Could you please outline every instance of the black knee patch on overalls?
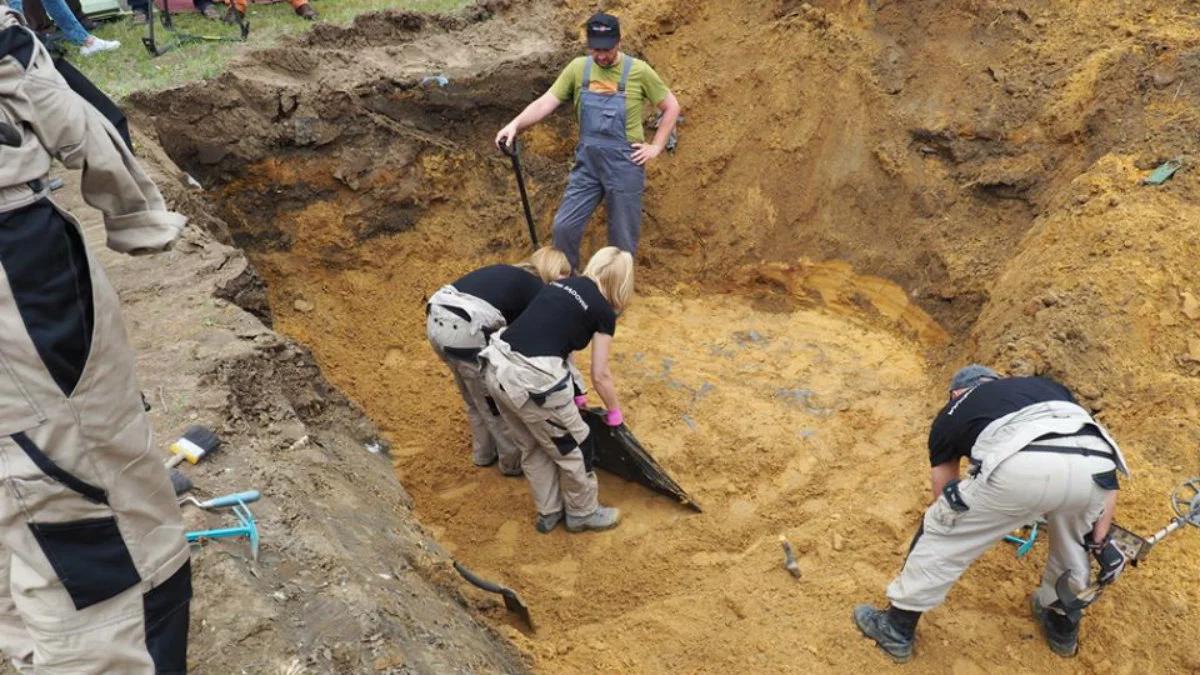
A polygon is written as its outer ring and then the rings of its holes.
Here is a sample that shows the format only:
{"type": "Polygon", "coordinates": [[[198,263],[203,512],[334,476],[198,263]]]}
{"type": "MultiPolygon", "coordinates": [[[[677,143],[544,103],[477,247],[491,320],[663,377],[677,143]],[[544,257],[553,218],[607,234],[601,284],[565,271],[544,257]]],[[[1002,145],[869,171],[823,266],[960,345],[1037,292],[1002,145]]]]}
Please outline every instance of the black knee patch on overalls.
{"type": "Polygon", "coordinates": [[[489,396],[485,396],[485,400],[490,413],[494,417],[500,417],[501,413],[493,397],[489,396]]]}
{"type": "Polygon", "coordinates": [[[146,644],[153,661],[156,673],[163,675],[187,673],[187,650],[189,619],[189,606],[192,595],[190,560],[165,582],[143,595],[143,603],[145,619],[146,644]]]}
{"type": "Polygon", "coordinates": [[[589,435],[579,444],[583,457],[586,471],[590,472],[594,470],[594,463],[596,455],[596,444],[594,435],[591,434],[589,429],[589,435]]]}
{"type": "Polygon", "coordinates": [[[64,396],[70,396],[79,381],[90,352],[94,320],[94,308],[90,272],[83,241],[75,225],[63,217],[48,200],[43,199],[27,207],[0,215],[0,260],[25,327],[41,359],[64,396]]]}
{"type": "Polygon", "coordinates": [[[569,433],[562,436],[552,436],[551,439],[561,455],[565,456],[569,454],[578,447],[578,445],[574,438],[569,433]]]}

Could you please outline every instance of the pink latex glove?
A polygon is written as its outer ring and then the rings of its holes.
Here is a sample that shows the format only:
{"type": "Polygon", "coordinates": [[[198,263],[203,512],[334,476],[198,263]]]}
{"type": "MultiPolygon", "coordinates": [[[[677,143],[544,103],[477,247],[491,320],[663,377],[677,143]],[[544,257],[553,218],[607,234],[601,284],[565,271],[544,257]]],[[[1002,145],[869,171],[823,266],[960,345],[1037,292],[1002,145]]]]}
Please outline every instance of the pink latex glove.
{"type": "Polygon", "coordinates": [[[581,409],[585,409],[588,404],[587,395],[579,395],[574,397],[574,402],[577,407],[581,409]]]}
{"type": "Polygon", "coordinates": [[[606,412],[604,420],[606,424],[611,427],[619,427],[623,422],[623,416],[621,410],[618,408],[613,408],[606,412]]]}

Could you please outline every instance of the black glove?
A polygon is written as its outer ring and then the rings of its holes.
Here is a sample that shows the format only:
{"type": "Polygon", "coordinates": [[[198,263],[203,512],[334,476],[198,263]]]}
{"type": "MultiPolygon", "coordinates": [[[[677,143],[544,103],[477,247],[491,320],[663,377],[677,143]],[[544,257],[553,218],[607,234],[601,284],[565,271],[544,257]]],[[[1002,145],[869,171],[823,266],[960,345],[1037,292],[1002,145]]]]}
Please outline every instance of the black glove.
{"type": "Polygon", "coordinates": [[[1102,586],[1113,583],[1122,573],[1128,562],[1128,557],[1114,542],[1110,536],[1105,539],[1103,543],[1096,544],[1089,541],[1086,546],[1091,552],[1099,567],[1097,581],[1102,586]]]}

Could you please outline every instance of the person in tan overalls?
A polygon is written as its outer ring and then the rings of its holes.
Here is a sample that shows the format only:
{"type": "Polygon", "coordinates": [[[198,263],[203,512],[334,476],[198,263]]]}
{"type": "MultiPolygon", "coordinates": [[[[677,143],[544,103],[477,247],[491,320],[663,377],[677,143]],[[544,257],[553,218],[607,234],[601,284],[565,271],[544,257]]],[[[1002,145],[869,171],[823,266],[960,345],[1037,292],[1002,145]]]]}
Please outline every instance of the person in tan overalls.
{"type": "Polygon", "coordinates": [[[498,407],[486,389],[478,357],[489,336],[515,320],[546,283],[570,276],[570,266],[565,254],[551,247],[542,247],[527,260],[517,265],[490,265],[473,271],[438,290],[427,302],[427,336],[435,352],[449,367],[465,403],[472,434],[473,461],[476,466],[485,467],[498,462],[501,473],[508,476],[521,476],[521,455],[510,439],[498,407]]]}
{"type": "Polygon", "coordinates": [[[83,169],[81,187],[86,201],[103,212],[109,248],[132,255],[168,249],[186,220],[168,210],[156,186],[145,176],[114,127],[92,106],[66,86],[44,48],[15,12],[0,4],[0,647],[19,671],[43,673],[185,673],[191,573],[182,522],[166,469],[154,449],[135,374],[135,355],[128,344],[115,291],[86,247],[78,222],[50,200],[46,185],[52,156],[71,169],[83,169]]]}
{"type": "Polygon", "coordinates": [[[619,427],[623,418],[608,361],[618,314],[628,306],[633,294],[633,255],[611,246],[600,249],[589,262],[582,275],[552,282],[539,292],[516,321],[492,336],[487,347],[481,352],[487,389],[497,404],[521,455],[521,467],[528,481],[538,513],[537,531],[548,534],[565,517],[568,532],[613,528],[619,522],[619,509],[599,505],[598,485],[589,454],[583,451],[590,432],[578,409],[587,405],[579,374],[570,361],[571,354],[591,345],[591,379],[607,408],[605,423],[619,427]]]}

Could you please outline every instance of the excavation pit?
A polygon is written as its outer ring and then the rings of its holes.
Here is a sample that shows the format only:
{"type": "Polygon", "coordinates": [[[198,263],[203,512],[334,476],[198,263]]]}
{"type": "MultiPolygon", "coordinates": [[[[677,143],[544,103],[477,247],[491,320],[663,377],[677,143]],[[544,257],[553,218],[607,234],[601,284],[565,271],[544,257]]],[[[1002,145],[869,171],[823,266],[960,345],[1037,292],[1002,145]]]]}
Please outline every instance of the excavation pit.
{"type": "MultiPolygon", "coordinates": [[[[688,115],[677,152],[650,169],[636,301],[619,323],[613,368],[633,432],[706,510],[696,515],[635,485],[602,475],[601,501],[621,507],[626,520],[615,531],[594,535],[536,534],[526,484],[471,465],[467,425],[450,378],[424,339],[424,298],[477,265],[523,257],[529,248],[508,160],[488,145],[498,127],[544,88],[574,48],[543,28],[570,11],[531,1],[437,20],[392,13],[318,31],[304,43],[260,53],[213,82],[142,102],[170,155],[202,182],[228,238],[246,249],[268,299],[253,308],[277,329],[311,348],[327,377],[368,413],[389,439],[396,472],[414,498],[416,515],[456,560],[521,592],[540,628],[530,635],[509,621],[495,597],[462,588],[467,600],[546,672],[851,671],[885,663],[850,623],[851,606],[881,600],[929,500],[924,438],[950,366],[971,357],[1020,374],[1047,373],[1066,380],[1117,434],[1149,479],[1128,486],[1118,518],[1143,531],[1160,526],[1163,490],[1195,471],[1196,411],[1167,408],[1196,394],[1194,356],[1177,313],[1200,282],[1193,270],[1200,243],[1178,223],[1196,215],[1187,174],[1159,194],[1131,188],[1142,152],[1115,135],[1084,133],[1104,112],[1087,107],[1101,102],[1155,138],[1185,143],[1153,110],[1174,105],[1169,94],[1105,98],[1155,65],[1134,45],[1071,74],[1062,91],[982,72],[1019,73],[1037,59],[1009,43],[1033,30],[1020,12],[924,17],[974,44],[927,44],[921,19],[890,6],[870,15],[848,3],[776,3],[772,10],[721,1],[693,11],[664,1],[633,12],[643,36],[636,47],[676,83],[688,115]],[[760,99],[731,121],[741,91],[700,77],[694,66],[728,68],[730,82],[753,83],[760,99]],[[765,75],[736,51],[751,42],[761,56],[784,53],[765,75]],[[800,580],[784,571],[780,534],[799,550],[800,580]],[[427,84],[430,71],[446,74],[448,87],[427,84]],[[952,67],[938,61],[950,46],[957,59],[952,67]]],[[[1039,577],[1044,547],[1021,559],[1001,545],[972,567],[941,608],[922,621],[919,657],[929,671],[986,672],[1002,661],[1023,671],[1126,672],[1110,653],[1090,648],[1066,667],[1041,646],[1023,603],[1039,577]]],[[[1085,638],[1151,670],[1185,670],[1197,664],[1170,635],[1197,620],[1195,581],[1179,567],[1190,544],[1182,542],[1112,591],[1085,626],[1085,638]],[[1132,636],[1119,617],[1133,615],[1150,628],[1132,636]]],[[[572,123],[564,114],[524,136],[526,169],[540,232],[545,235],[571,159],[572,123]]],[[[1045,42],[1074,54],[1076,40],[1044,20],[1045,42]]],[[[585,252],[604,244],[602,220],[590,227],[585,252]]]]}

